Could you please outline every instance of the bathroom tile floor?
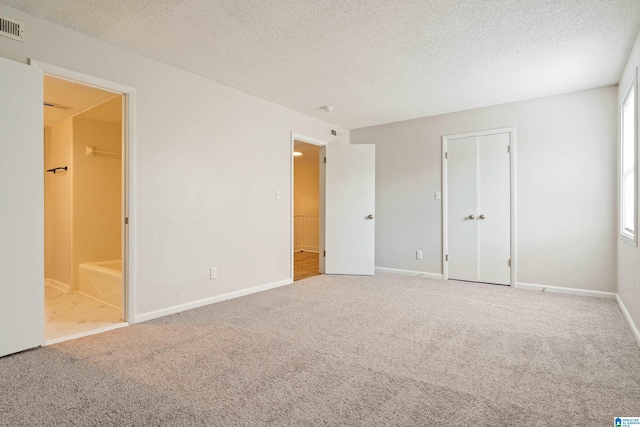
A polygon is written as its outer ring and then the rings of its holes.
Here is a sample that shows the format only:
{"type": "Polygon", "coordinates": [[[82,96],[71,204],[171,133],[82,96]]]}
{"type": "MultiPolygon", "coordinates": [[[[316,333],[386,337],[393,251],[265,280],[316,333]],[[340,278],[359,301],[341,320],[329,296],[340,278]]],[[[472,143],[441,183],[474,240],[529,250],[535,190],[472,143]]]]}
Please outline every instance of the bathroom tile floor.
{"type": "Polygon", "coordinates": [[[67,293],[51,286],[45,286],[45,343],[54,340],[114,325],[123,322],[121,311],[80,294],[74,293],[67,293]]]}

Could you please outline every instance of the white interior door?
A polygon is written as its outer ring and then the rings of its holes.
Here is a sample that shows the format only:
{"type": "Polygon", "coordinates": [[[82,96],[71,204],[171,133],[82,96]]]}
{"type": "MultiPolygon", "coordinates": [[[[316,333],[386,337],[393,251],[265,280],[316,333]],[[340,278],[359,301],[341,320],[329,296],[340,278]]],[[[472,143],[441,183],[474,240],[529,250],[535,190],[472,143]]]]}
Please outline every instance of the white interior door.
{"type": "Polygon", "coordinates": [[[326,149],[325,184],[325,274],[374,275],[375,265],[375,145],[327,145],[326,149]]]}
{"type": "Polygon", "coordinates": [[[447,184],[446,194],[447,226],[447,259],[448,278],[455,279],[508,285],[511,281],[511,165],[510,153],[511,132],[468,134],[461,138],[449,137],[446,141],[446,156],[447,184]]]}
{"type": "Polygon", "coordinates": [[[44,199],[43,106],[43,73],[39,68],[0,58],[0,91],[2,98],[0,105],[0,138],[2,149],[0,157],[0,269],[2,276],[0,283],[0,357],[40,345],[44,342],[44,199]]]}
{"type": "Polygon", "coordinates": [[[447,216],[449,231],[448,235],[449,251],[449,259],[448,263],[449,277],[453,279],[473,281],[478,281],[478,232],[477,211],[478,207],[477,174],[478,170],[477,145],[475,137],[449,140],[447,150],[448,154],[447,201],[448,205],[447,216]]]}
{"type": "Polygon", "coordinates": [[[478,150],[479,167],[478,178],[478,243],[478,262],[479,266],[478,281],[483,282],[510,285],[510,268],[509,264],[511,247],[510,240],[510,156],[509,152],[510,138],[510,133],[501,133],[492,135],[478,136],[478,150]]]}

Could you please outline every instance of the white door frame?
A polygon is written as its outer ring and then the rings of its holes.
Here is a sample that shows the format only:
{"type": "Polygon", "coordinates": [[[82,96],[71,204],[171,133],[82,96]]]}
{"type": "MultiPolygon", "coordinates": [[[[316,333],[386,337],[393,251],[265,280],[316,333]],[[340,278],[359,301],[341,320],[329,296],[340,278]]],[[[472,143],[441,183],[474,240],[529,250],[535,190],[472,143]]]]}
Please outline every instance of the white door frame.
{"type": "MultiPolygon", "coordinates": [[[[327,142],[292,132],[291,137],[290,162],[290,178],[291,182],[290,191],[290,243],[290,280],[294,282],[294,189],[294,156],[293,156],[295,140],[321,147],[320,159],[324,157],[324,147],[329,144],[327,142]]],[[[325,229],[324,225],[325,211],[325,171],[322,166],[319,171],[320,175],[319,179],[320,183],[319,197],[320,195],[319,208],[319,273],[324,274],[325,261],[323,255],[325,244],[325,229]]]]}
{"type": "Polygon", "coordinates": [[[447,145],[449,140],[457,139],[476,136],[476,137],[496,134],[509,133],[510,137],[510,244],[511,258],[510,285],[514,286],[516,282],[517,263],[516,238],[516,130],[515,126],[510,127],[442,136],[442,208],[443,230],[442,262],[443,278],[448,281],[448,235],[447,204],[448,200],[447,175],[447,145]]]}
{"type": "Polygon", "coordinates": [[[136,292],[135,257],[136,250],[135,239],[136,234],[135,221],[131,221],[135,216],[135,190],[136,164],[135,160],[136,136],[136,90],[130,87],[33,59],[29,59],[29,64],[43,70],[44,74],[84,85],[119,94],[123,96],[123,117],[124,115],[122,142],[123,163],[122,174],[123,216],[126,220],[122,230],[122,253],[123,265],[122,276],[123,280],[124,302],[123,316],[125,322],[135,323],[136,292]]]}

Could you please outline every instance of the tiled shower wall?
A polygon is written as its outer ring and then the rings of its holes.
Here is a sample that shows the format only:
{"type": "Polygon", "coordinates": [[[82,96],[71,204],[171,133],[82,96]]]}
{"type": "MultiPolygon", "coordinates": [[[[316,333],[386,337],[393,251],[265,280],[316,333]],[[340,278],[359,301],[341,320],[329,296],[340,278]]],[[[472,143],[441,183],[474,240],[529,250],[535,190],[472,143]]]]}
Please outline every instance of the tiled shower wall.
{"type": "Polygon", "coordinates": [[[122,131],[121,124],[108,123],[85,118],[80,114],[74,118],[74,126],[73,225],[72,273],[74,290],[78,290],[78,265],[84,263],[121,259],[121,220],[122,216],[121,199],[121,177],[122,173],[121,142],[122,131]],[[91,147],[96,150],[115,154],[101,154],[87,155],[87,147],[91,147]]]}

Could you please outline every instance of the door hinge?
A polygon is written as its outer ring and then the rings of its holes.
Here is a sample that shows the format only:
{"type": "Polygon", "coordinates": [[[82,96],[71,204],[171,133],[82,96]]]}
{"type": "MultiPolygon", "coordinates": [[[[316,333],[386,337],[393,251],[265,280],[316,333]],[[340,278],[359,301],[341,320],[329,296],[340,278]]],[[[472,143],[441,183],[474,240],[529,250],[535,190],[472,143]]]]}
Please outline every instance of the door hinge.
{"type": "Polygon", "coordinates": [[[326,158],[325,156],[323,160],[324,162],[326,165],[326,158]]]}
{"type": "Polygon", "coordinates": [[[128,225],[129,223],[129,218],[127,217],[125,217],[124,220],[125,225],[128,225]]]}
{"type": "Polygon", "coordinates": [[[511,147],[509,144],[508,149],[508,153],[511,153],[511,147]]]}
{"type": "Polygon", "coordinates": [[[445,152],[445,159],[448,159],[448,152],[445,152]]]}
{"type": "Polygon", "coordinates": [[[512,265],[512,261],[510,258],[508,261],[508,266],[511,267],[512,265]]]}
{"type": "Polygon", "coordinates": [[[323,251],[323,257],[326,257],[326,251],[323,251]]]}
{"type": "Polygon", "coordinates": [[[449,258],[448,254],[446,255],[445,256],[445,261],[447,261],[448,263],[449,258]]]}

